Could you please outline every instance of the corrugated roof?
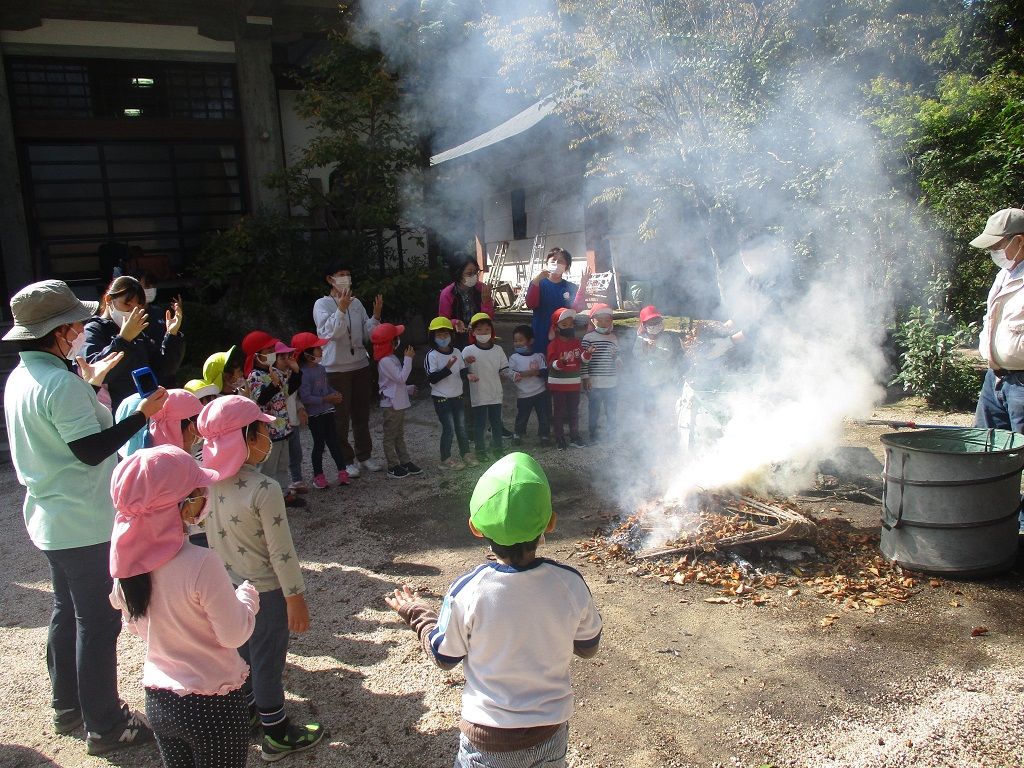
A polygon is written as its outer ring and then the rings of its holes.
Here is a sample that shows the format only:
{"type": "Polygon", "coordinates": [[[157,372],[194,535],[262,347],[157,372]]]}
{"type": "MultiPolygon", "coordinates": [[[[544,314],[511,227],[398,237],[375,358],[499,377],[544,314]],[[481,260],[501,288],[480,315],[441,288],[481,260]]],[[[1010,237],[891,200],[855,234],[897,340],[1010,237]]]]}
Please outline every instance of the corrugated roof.
{"type": "Polygon", "coordinates": [[[551,97],[546,97],[494,128],[456,147],[431,157],[429,165],[433,166],[463,156],[505,140],[521,133],[536,125],[555,110],[555,101],[551,97]]]}

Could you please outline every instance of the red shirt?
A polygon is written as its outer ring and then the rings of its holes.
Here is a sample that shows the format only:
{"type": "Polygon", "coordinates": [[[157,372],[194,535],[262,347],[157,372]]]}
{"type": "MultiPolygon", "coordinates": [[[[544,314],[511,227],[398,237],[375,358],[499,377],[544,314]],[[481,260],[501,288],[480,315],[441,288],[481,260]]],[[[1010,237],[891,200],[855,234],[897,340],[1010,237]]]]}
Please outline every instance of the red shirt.
{"type": "Polygon", "coordinates": [[[555,392],[578,392],[581,388],[581,375],[582,361],[590,359],[590,352],[583,349],[581,342],[575,338],[566,338],[558,336],[548,344],[547,357],[549,370],[548,375],[548,389],[555,392]]]}

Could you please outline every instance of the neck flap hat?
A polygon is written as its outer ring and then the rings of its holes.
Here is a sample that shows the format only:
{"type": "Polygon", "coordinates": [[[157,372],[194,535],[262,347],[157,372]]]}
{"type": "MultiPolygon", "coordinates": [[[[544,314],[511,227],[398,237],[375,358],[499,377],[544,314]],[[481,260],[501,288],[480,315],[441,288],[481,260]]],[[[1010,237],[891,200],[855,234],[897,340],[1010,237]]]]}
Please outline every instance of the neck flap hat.
{"type": "Polygon", "coordinates": [[[400,337],[405,330],[405,325],[396,325],[389,323],[383,323],[372,329],[370,338],[373,348],[373,352],[374,360],[378,362],[394,352],[394,340],[400,337]]]}
{"type": "Polygon", "coordinates": [[[153,446],[167,445],[182,446],[183,436],[181,426],[181,421],[195,417],[201,412],[203,406],[198,397],[184,389],[169,389],[167,395],[167,399],[162,409],[151,417],[149,428],[153,446]]]}
{"type": "Polygon", "coordinates": [[[477,483],[470,502],[470,520],[475,528],[489,540],[502,546],[510,546],[535,540],[546,530],[552,515],[550,486],[543,470],[536,460],[523,452],[513,452],[496,461],[481,477],[477,483]]]}
{"type": "Polygon", "coordinates": [[[309,332],[301,332],[294,335],[291,340],[291,345],[300,355],[311,349],[325,346],[329,340],[318,337],[316,334],[309,332]]]}
{"type": "Polygon", "coordinates": [[[184,530],[179,504],[195,488],[209,486],[215,479],[212,473],[201,468],[191,456],[178,447],[166,445],[138,450],[115,468],[111,483],[111,495],[116,511],[113,527],[109,559],[111,577],[125,578],[150,572],[171,560],[180,549],[184,541],[184,530]]]}
{"type": "Polygon", "coordinates": [[[203,380],[216,386],[218,395],[223,389],[223,375],[231,359],[237,355],[237,347],[233,346],[226,352],[218,352],[208,357],[203,366],[203,380]]]}
{"type": "Polygon", "coordinates": [[[244,337],[242,341],[242,349],[245,356],[244,366],[243,370],[247,377],[252,371],[253,367],[253,359],[256,353],[263,349],[276,347],[280,340],[272,336],[268,332],[257,330],[251,332],[244,337]]]}
{"type": "Polygon", "coordinates": [[[599,303],[592,306],[588,314],[588,331],[595,329],[594,319],[601,316],[613,317],[614,314],[612,309],[608,304],[599,303]]]}
{"type": "Polygon", "coordinates": [[[216,482],[236,475],[248,457],[248,448],[242,429],[255,421],[274,422],[274,417],[261,411],[258,405],[250,399],[237,395],[226,395],[211,401],[200,412],[197,424],[200,434],[204,438],[203,457],[203,467],[213,474],[216,482]]]}

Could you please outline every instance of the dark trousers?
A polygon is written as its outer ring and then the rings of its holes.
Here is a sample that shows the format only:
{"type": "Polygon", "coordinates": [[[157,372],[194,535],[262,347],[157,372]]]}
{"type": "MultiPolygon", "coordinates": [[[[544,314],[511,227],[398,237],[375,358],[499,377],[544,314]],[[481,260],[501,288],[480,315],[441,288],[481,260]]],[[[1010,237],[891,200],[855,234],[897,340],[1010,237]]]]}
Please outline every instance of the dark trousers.
{"type": "Polygon", "coordinates": [[[555,439],[563,439],[565,422],[568,421],[570,438],[579,438],[578,421],[578,414],[580,398],[580,391],[563,391],[551,390],[552,417],[555,439]]]}
{"type": "Polygon", "coordinates": [[[598,429],[598,423],[600,412],[604,410],[606,427],[610,431],[614,429],[617,400],[617,390],[613,388],[602,388],[600,389],[591,389],[588,393],[588,426],[591,437],[596,436],[598,429]]]}
{"type": "Polygon", "coordinates": [[[283,590],[279,589],[260,593],[260,606],[256,618],[253,633],[245,644],[237,650],[250,668],[250,676],[244,688],[253,691],[257,708],[266,712],[276,711],[284,706],[283,672],[285,667],[289,638],[287,611],[283,590]]]}
{"type": "Polygon", "coordinates": [[[530,415],[533,411],[537,414],[538,428],[538,438],[549,438],[551,405],[548,392],[545,390],[533,396],[517,399],[517,408],[514,432],[517,437],[524,437],[530,415]]]}
{"type": "Polygon", "coordinates": [[[447,398],[436,396],[432,397],[435,410],[442,428],[440,443],[440,455],[441,461],[446,461],[450,458],[454,438],[458,440],[460,455],[465,456],[470,451],[468,436],[466,430],[464,400],[463,396],[447,398]]]}
{"type": "Polygon", "coordinates": [[[124,718],[118,693],[116,645],[121,628],[121,615],[110,605],[109,596],[113,585],[109,570],[110,543],[106,542],[86,547],[43,551],[49,563],[54,597],[47,646],[47,663],[53,694],[52,706],[56,710],[81,709],[87,731],[102,734],[112,731],[124,718]]]}
{"type": "Polygon", "coordinates": [[[242,690],[236,690],[224,695],[207,695],[191,694],[183,696],[168,690],[146,688],[146,714],[153,728],[156,740],[165,768],[245,768],[249,746],[249,712],[242,690]]]}
{"type": "Polygon", "coordinates": [[[329,412],[316,416],[309,417],[308,424],[313,441],[311,460],[314,475],[323,474],[323,456],[325,447],[329,450],[338,470],[345,470],[346,464],[344,453],[338,435],[334,414],[329,412]]]}
{"type": "Polygon", "coordinates": [[[341,445],[346,464],[369,459],[372,452],[372,442],[369,427],[371,392],[371,372],[369,365],[358,370],[346,372],[332,372],[327,375],[329,385],[343,396],[342,402],[336,405],[334,415],[337,435],[341,445]],[[354,448],[349,442],[349,434],[350,424],[353,435],[354,448]]]}
{"type": "Polygon", "coordinates": [[[487,456],[485,437],[488,423],[490,424],[491,430],[492,448],[495,454],[500,454],[502,450],[502,438],[501,403],[492,405],[473,406],[474,424],[474,437],[475,445],[478,456],[481,460],[486,460],[487,456]]]}
{"type": "Polygon", "coordinates": [[[302,481],[302,451],[301,438],[299,432],[299,427],[295,426],[288,437],[289,472],[291,481],[295,483],[302,481]]]}

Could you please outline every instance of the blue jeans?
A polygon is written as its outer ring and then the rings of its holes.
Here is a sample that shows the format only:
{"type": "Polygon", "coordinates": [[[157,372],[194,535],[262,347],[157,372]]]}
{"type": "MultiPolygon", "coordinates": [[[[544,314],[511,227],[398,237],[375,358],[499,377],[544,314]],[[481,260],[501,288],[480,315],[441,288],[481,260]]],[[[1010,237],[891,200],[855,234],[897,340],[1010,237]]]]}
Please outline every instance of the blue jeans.
{"type": "Polygon", "coordinates": [[[258,709],[268,712],[276,711],[284,706],[283,672],[285,667],[289,638],[287,610],[283,590],[279,589],[260,593],[260,603],[253,632],[248,641],[237,650],[250,668],[250,676],[243,688],[247,693],[250,689],[255,695],[255,702],[258,709]]]}
{"type": "Polygon", "coordinates": [[[434,407],[442,428],[440,443],[440,452],[441,462],[450,459],[453,440],[457,438],[461,457],[468,454],[470,450],[468,437],[465,426],[465,410],[463,396],[446,398],[434,396],[433,401],[434,407]]]}
{"type": "Polygon", "coordinates": [[[605,412],[606,428],[609,432],[614,429],[615,421],[615,413],[617,405],[617,390],[613,388],[594,388],[587,393],[588,401],[588,426],[591,438],[595,437],[598,431],[598,422],[601,409],[605,412]]]}
{"type": "Polygon", "coordinates": [[[518,437],[524,437],[531,412],[536,412],[538,424],[538,437],[544,439],[549,438],[551,407],[550,400],[547,389],[535,395],[517,399],[517,410],[515,420],[514,434],[518,437]]]}
{"type": "Polygon", "coordinates": [[[986,373],[978,400],[974,422],[976,427],[1004,429],[1024,434],[1024,373],[1010,373],[999,382],[991,368],[986,373]]]}
{"type": "Polygon", "coordinates": [[[501,415],[501,403],[492,405],[473,406],[475,447],[480,460],[486,460],[487,454],[485,438],[487,424],[490,423],[491,428],[492,448],[495,454],[499,454],[503,451],[502,440],[503,429],[501,415]]]}
{"type": "Polygon", "coordinates": [[[118,693],[116,644],[121,628],[121,614],[110,605],[109,598],[113,583],[109,570],[110,543],[106,542],[86,547],[42,551],[49,562],[54,601],[47,643],[47,663],[53,694],[52,706],[56,710],[81,709],[87,730],[102,735],[112,730],[124,720],[118,693]]]}
{"type": "Polygon", "coordinates": [[[566,763],[568,723],[563,723],[551,738],[530,748],[508,752],[484,752],[476,748],[464,735],[460,734],[458,753],[454,764],[455,768],[564,768],[566,763]]]}

